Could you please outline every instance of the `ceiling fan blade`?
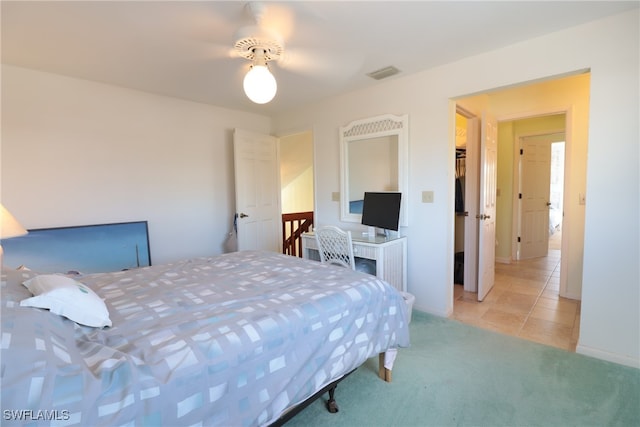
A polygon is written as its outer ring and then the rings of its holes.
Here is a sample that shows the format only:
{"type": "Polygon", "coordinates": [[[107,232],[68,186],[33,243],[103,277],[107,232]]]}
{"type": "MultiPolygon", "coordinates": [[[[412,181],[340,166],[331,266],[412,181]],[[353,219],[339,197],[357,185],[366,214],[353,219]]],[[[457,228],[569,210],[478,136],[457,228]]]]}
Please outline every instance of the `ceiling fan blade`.
{"type": "Polygon", "coordinates": [[[295,27],[295,17],[293,11],[288,7],[281,4],[272,4],[266,5],[260,2],[252,2],[247,5],[246,9],[251,13],[254,19],[254,25],[256,25],[268,33],[277,34],[281,40],[287,40],[292,34],[295,27]]]}
{"type": "Polygon", "coordinates": [[[359,72],[364,64],[364,57],[356,53],[350,52],[321,51],[312,49],[285,49],[284,53],[277,62],[278,66],[285,70],[319,79],[341,79],[346,80],[359,72]]]}
{"type": "Polygon", "coordinates": [[[239,2],[104,2],[100,9],[103,13],[109,13],[118,19],[119,26],[138,29],[139,36],[130,43],[140,43],[144,57],[172,58],[174,62],[213,61],[217,63],[221,60],[238,58],[233,48],[233,36],[238,24],[250,23],[252,18],[245,16],[244,4],[239,2]]]}
{"type": "Polygon", "coordinates": [[[240,57],[237,51],[233,47],[228,44],[212,43],[202,43],[200,51],[201,51],[205,59],[214,59],[212,60],[221,59],[238,58],[240,57]]]}

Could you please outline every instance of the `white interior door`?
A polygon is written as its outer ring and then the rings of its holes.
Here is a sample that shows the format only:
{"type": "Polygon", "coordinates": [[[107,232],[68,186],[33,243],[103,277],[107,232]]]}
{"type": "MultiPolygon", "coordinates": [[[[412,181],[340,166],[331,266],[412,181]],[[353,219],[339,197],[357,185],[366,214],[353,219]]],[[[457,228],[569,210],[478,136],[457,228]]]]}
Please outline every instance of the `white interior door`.
{"type": "Polygon", "coordinates": [[[521,214],[519,259],[526,259],[545,256],[548,254],[549,238],[550,181],[551,157],[551,142],[548,136],[533,136],[521,138],[521,189],[520,193],[521,207],[521,214]]]}
{"type": "Polygon", "coordinates": [[[282,225],[280,203],[280,177],[277,139],[269,135],[265,135],[238,129],[234,130],[234,154],[238,250],[263,250],[281,252],[281,229],[282,225]]]}
{"type": "Polygon", "coordinates": [[[492,288],[494,284],[495,272],[495,232],[497,181],[497,120],[485,112],[481,124],[480,153],[480,211],[477,216],[479,221],[478,230],[478,300],[482,301],[492,288]]]}
{"type": "Polygon", "coordinates": [[[480,122],[478,118],[468,118],[467,123],[465,189],[464,199],[465,203],[464,257],[464,290],[468,292],[477,292],[478,288],[478,219],[475,219],[479,213],[479,185],[480,129],[480,122]]]}

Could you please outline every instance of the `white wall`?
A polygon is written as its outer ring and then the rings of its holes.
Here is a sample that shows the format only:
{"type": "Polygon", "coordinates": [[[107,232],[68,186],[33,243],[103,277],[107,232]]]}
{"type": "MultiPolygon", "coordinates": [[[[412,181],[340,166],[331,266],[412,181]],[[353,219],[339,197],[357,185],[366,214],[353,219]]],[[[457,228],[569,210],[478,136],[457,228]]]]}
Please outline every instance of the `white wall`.
{"type": "Polygon", "coordinates": [[[375,87],[282,114],[274,119],[274,128],[281,133],[313,123],[315,141],[322,141],[315,146],[316,178],[316,214],[318,223],[332,223],[347,227],[352,225],[339,222],[339,203],[331,201],[331,193],[339,190],[339,151],[338,128],[354,120],[384,114],[409,114],[410,187],[408,192],[409,226],[404,231],[408,236],[409,291],[417,296],[414,308],[445,316],[452,311],[453,242],[455,118],[451,99],[587,69],[591,69],[591,93],[585,234],[581,330],[578,351],[640,368],[639,270],[639,237],[638,120],[639,112],[638,89],[639,61],[638,10],[630,12],[524,42],[409,76],[384,82],[375,87]],[[434,190],[434,204],[421,203],[420,193],[424,190],[434,190]]]}
{"type": "Polygon", "coordinates": [[[233,158],[232,131],[235,126],[269,134],[270,118],[36,71],[2,65],[2,118],[1,175],[2,203],[28,228],[35,228],[143,220],[149,221],[152,262],[159,263],[187,257],[221,253],[231,225],[234,208],[233,158]]]}
{"type": "Polygon", "coordinates": [[[279,138],[279,142],[281,182],[282,189],[281,194],[281,207],[282,213],[292,213],[314,211],[313,188],[313,136],[311,132],[303,132],[292,135],[283,136],[279,138]]]}
{"type": "Polygon", "coordinates": [[[314,177],[313,172],[313,167],[311,166],[306,169],[294,180],[286,186],[282,188],[281,194],[282,202],[282,213],[293,213],[313,211],[313,181],[314,177]]]}
{"type": "Polygon", "coordinates": [[[599,60],[592,65],[589,147],[587,166],[587,187],[582,312],[581,330],[578,351],[597,357],[622,362],[632,361],[634,366],[640,367],[640,180],[640,128],[639,124],[640,110],[640,47],[639,12],[626,14],[624,20],[601,26],[599,37],[582,48],[598,54],[599,60]]]}

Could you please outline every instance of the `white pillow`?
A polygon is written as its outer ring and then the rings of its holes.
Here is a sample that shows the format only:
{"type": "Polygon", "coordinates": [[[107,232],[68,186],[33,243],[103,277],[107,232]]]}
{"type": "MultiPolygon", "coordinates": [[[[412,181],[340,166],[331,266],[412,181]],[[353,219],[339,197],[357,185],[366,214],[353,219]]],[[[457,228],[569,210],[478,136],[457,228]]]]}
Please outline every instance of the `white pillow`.
{"type": "Polygon", "coordinates": [[[103,300],[89,288],[83,284],[68,277],[52,274],[39,275],[22,283],[35,296],[21,301],[20,306],[44,308],[48,309],[53,313],[63,316],[80,324],[93,327],[103,327],[112,325],[107,308],[103,300]]]}

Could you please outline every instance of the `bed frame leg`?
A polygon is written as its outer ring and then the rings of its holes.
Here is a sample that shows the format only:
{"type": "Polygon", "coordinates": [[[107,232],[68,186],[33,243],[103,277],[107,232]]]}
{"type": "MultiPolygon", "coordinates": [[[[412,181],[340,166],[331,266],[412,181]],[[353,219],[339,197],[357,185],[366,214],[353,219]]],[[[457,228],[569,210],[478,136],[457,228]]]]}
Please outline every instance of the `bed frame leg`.
{"type": "Polygon", "coordinates": [[[338,383],[348,376],[358,368],[356,368],[333,382],[324,386],[313,395],[306,399],[301,403],[290,408],[279,418],[269,425],[269,427],[281,427],[288,421],[305,408],[317,399],[322,397],[325,392],[329,391],[329,399],[326,404],[327,408],[330,413],[334,413],[338,412],[338,407],[334,397],[335,391],[338,383]]]}
{"type": "Polygon", "coordinates": [[[327,402],[327,410],[331,413],[335,413],[339,411],[339,409],[335,400],[334,395],[337,385],[332,387],[328,390],[329,394],[329,399],[327,402]]]}
{"type": "Polygon", "coordinates": [[[383,353],[379,353],[379,370],[378,374],[381,379],[387,382],[391,382],[392,380],[392,371],[384,367],[385,361],[385,354],[383,353]]]}

